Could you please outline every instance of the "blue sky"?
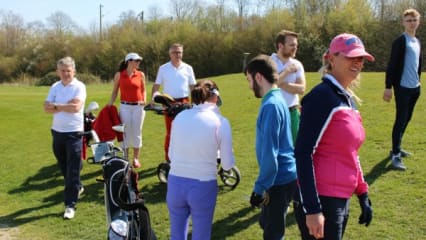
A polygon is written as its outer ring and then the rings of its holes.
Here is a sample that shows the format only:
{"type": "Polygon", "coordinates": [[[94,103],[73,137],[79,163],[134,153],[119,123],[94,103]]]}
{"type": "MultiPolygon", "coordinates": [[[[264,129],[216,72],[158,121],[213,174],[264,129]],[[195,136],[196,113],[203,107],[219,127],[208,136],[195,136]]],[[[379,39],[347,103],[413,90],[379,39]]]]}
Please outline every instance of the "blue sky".
{"type": "Polygon", "coordinates": [[[162,10],[162,14],[166,16],[169,15],[170,9],[168,5],[171,1],[167,0],[69,0],[65,1],[59,0],[4,0],[0,5],[0,10],[8,12],[8,10],[23,17],[25,24],[34,21],[41,21],[46,24],[46,18],[56,11],[61,11],[68,15],[77,24],[84,29],[88,30],[92,24],[99,25],[99,19],[100,5],[103,5],[102,11],[103,13],[103,24],[110,25],[116,22],[121,13],[131,10],[137,13],[144,11],[146,17],[148,14],[150,9],[154,6],[162,10]]]}

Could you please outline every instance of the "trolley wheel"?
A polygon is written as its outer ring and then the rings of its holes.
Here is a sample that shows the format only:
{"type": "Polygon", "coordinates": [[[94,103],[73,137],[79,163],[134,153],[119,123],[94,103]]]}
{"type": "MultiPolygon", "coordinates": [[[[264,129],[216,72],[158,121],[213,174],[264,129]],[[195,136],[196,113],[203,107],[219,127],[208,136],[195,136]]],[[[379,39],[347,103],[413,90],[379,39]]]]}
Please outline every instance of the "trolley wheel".
{"type": "Polygon", "coordinates": [[[157,176],[160,182],[163,183],[167,183],[167,180],[170,168],[170,164],[167,162],[162,162],[164,163],[160,163],[157,168],[157,176]]]}
{"type": "Polygon", "coordinates": [[[233,189],[239,184],[241,177],[241,175],[239,170],[235,165],[234,167],[227,171],[226,171],[221,167],[219,171],[218,170],[218,175],[219,175],[221,180],[224,184],[232,189],[233,189]]]}

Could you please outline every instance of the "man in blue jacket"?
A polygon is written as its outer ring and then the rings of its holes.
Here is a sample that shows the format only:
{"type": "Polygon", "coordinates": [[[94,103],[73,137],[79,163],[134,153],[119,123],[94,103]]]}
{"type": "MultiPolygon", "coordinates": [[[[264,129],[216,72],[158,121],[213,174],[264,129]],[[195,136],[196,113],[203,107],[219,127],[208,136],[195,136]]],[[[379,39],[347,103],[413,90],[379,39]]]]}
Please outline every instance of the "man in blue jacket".
{"type": "Polygon", "coordinates": [[[297,188],[296,183],[297,177],[290,123],[290,115],[288,107],[277,85],[277,81],[278,77],[275,64],[269,56],[263,55],[259,55],[251,60],[246,66],[245,73],[250,87],[257,98],[262,98],[262,102],[260,107],[256,125],[256,155],[259,168],[259,175],[254,185],[254,189],[251,195],[250,202],[252,206],[261,207],[261,213],[259,221],[260,225],[263,230],[263,239],[283,239],[285,232],[285,220],[288,206],[297,188]]]}
{"type": "Polygon", "coordinates": [[[392,99],[392,87],[394,90],[396,108],[396,116],[392,132],[392,152],[391,150],[392,166],[398,170],[406,170],[401,158],[410,154],[402,150],[401,144],[404,133],[412,116],[415,105],[420,95],[420,77],[422,66],[422,55],[421,44],[418,38],[416,38],[416,31],[420,23],[420,15],[418,11],[414,9],[406,9],[403,14],[403,19],[404,33],[394,40],[391,51],[390,59],[387,67],[385,87],[383,99],[388,102],[392,99]]]}

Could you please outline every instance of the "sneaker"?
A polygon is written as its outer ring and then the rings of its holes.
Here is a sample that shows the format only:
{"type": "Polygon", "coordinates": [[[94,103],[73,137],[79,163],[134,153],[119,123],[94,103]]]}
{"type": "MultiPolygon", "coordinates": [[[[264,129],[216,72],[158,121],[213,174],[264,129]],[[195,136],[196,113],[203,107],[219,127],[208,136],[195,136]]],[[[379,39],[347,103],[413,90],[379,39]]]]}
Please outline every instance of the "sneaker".
{"type": "MultiPolygon", "coordinates": [[[[401,148],[400,153],[401,157],[403,158],[408,157],[412,155],[412,153],[404,150],[402,149],[401,148]]],[[[392,149],[389,154],[389,157],[392,158],[393,154],[392,149]]]]}
{"type": "Polygon", "coordinates": [[[138,159],[134,159],[133,163],[133,167],[136,168],[140,168],[141,166],[141,165],[138,159]]]}
{"type": "Polygon", "coordinates": [[[408,157],[412,155],[412,153],[406,151],[402,149],[401,148],[400,154],[401,152],[401,157],[403,158],[408,157]]]}
{"type": "Polygon", "coordinates": [[[65,219],[70,219],[74,218],[75,214],[75,208],[71,207],[66,207],[63,217],[65,219]]]}
{"type": "Polygon", "coordinates": [[[80,188],[78,193],[78,197],[79,199],[84,192],[84,188],[82,185],[81,188],[80,188]]]}
{"type": "Polygon", "coordinates": [[[401,159],[401,154],[395,154],[397,155],[392,155],[392,166],[397,170],[405,171],[406,169],[406,168],[401,159]]]}

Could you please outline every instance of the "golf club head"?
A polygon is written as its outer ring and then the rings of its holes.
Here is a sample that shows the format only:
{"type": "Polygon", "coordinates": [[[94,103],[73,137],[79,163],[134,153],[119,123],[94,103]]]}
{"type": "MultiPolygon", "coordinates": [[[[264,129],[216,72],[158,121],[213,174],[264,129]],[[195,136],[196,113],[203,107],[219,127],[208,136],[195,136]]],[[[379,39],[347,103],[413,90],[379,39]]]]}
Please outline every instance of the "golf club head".
{"type": "Polygon", "coordinates": [[[122,133],[124,133],[124,129],[125,125],[123,124],[118,125],[112,126],[112,129],[115,131],[122,133]]]}
{"type": "Polygon", "coordinates": [[[95,111],[99,109],[99,104],[97,102],[93,101],[92,103],[91,101],[85,110],[86,115],[87,114],[91,112],[95,111]]]}

